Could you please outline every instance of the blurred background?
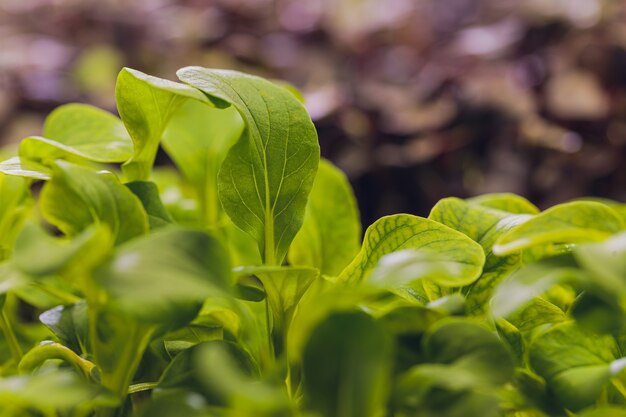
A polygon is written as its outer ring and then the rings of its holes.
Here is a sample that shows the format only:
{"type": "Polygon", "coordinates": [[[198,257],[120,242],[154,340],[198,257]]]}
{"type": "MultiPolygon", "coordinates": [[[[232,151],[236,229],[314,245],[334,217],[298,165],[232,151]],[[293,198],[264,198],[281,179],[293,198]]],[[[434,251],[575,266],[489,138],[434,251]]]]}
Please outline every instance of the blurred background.
{"type": "Polygon", "coordinates": [[[356,191],[365,226],[386,213],[405,212],[425,215],[437,200],[446,196],[466,197],[487,192],[514,192],[527,196],[543,208],[567,199],[589,195],[626,201],[626,2],[615,0],[183,0],[0,0],[0,144],[11,144],[28,135],[39,133],[44,117],[57,105],[72,101],[87,102],[115,111],[114,92],[116,74],[123,65],[175,80],[175,69],[187,65],[237,69],[291,82],[303,92],[310,113],[318,129],[323,154],[346,171],[356,191]]]}

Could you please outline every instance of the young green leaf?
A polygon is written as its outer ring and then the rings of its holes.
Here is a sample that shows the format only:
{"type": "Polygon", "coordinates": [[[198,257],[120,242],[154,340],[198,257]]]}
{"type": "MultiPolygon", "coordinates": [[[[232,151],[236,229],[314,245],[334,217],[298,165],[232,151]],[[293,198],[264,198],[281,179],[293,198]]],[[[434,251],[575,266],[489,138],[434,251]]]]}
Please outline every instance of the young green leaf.
{"type": "Polygon", "coordinates": [[[46,311],[39,316],[39,320],[52,331],[62,344],[73,350],[76,354],[83,355],[90,351],[88,332],[87,304],[83,301],[75,304],[66,306],[58,306],[52,309],[46,311]]]}
{"type": "Polygon", "coordinates": [[[20,144],[18,152],[20,158],[48,163],[60,158],[77,158],[91,161],[108,163],[123,162],[130,158],[133,149],[132,142],[121,120],[109,113],[96,107],[84,104],[73,103],[61,106],[54,110],[47,118],[45,122],[42,136],[33,136],[23,139],[20,144]]]}
{"type": "Polygon", "coordinates": [[[0,173],[0,261],[7,259],[11,252],[15,238],[24,222],[32,212],[32,199],[29,189],[29,183],[26,179],[3,174],[0,173]]]}
{"type": "Polygon", "coordinates": [[[305,349],[303,357],[304,385],[303,397],[305,408],[316,412],[325,417],[377,417],[382,415],[389,391],[390,372],[393,345],[389,337],[375,321],[363,313],[352,312],[334,313],[321,323],[312,333],[305,349]]]}
{"type": "MultiPolygon", "coordinates": [[[[520,258],[517,254],[505,257],[498,257],[493,254],[492,247],[499,236],[531,217],[527,215],[516,215],[486,206],[468,202],[455,198],[446,198],[439,201],[432,209],[429,218],[463,233],[482,246],[486,256],[485,264],[480,278],[462,290],[466,296],[470,312],[477,313],[484,312],[488,306],[488,302],[492,295],[493,290],[498,283],[520,265],[520,258]]],[[[519,202],[509,195],[487,195],[493,197],[484,201],[514,210],[519,202]]]]}
{"type": "Polygon", "coordinates": [[[621,297],[626,297],[626,233],[620,233],[603,242],[580,245],[574,249],[574,255],[576,259],[581,265],[592,273],[594,277],[590,284],[605,294],[612,294],[621,297]]]}
{"type": "Polygon", "coordinates": [[[626,360],[620,357],[618,346],[612,337],[586,334],[572,322],[555,325],[534,339],[530,346],[529,359],[531,367],[546,380],[550,389],[554,393],[561,405],[571,410],[576,411],[593,404],[600,396],[607,383],[626,366],[626,360]]]}
{"type": "Polygon", "coordinates": [[[209,103],[207,99],[200,91],[188,86],[148,75],[136,70],[125,68],[119,72],[116,87],[116,97],[118,112],[131,137],[134,146],[133,155],[123,166],[123,170],[129,181],[149,179],[150,173],[162,135],[171,117],[186,100],[191,99],[209,103]]]}
{"type": "Polygon", "coordinates": [[[144,322],[176,325],[190,321],[198,312],[204,300],[211,295],[227,295],[230,290],[230,265],[227,252],[218,239],[204,232],[184,229],[171,226],[160,230],[140,239],[136,239],[120,247],[114,258],[95,272],[95,279],[106,291],[110,298],[108,306],[144,322]]]}
{"type": "Polygon", "coordinates": [[[554,244],[591,242],[604,240],[611,235],[624,229],[624,222],[612,209],[601,203],[586,201],[575,201],[554,206],[513,229],[499,238],[493,248],[494,253],[500,256],[514,253],[534,247],[554,244]]]}
{"type": "Polygon", "coordinates": [[[121,184],[114,174],[106,171],[96,172],[86,168],[63,161],[57,161],[54,167],[53,178],[45,184],[41,191],[39,204],[41,213],[47,221],[57,227],[68,236],[73,237],[95,223],[102,223],[109,227],[115,238],[116,243],[121,243],[148,232],[148,219],[145,211],[139,199],[127,188],[121,184]]]}
{"type": "Polygon", "coordinates": [[[18,176],[35,179],[36,180],[47,180],[51,178],[52,174],[52,170],[44,165],[37,162],[16,156],[0,162],[0,173],[13,176],[18,176]]]}
{"type": "Polygon", "coordinates": [[[281,264],[289,246],[302,225],[307,198],[314,180],[319,160],[319,148],[316,131],[306,110],[293,94],[281,87],[261,78],[232,71],[207,69],[199,67],[186,67],[177,72],[181,80],[201,90],[211,98],[233,105],[241,115],[246,127],[242,137],[230,150],[223,164],[218,177],[219,196],[225,211],[236,225],[255,238],[265,263],[271,265],[281,264]]]}
{"type": "Polygon", "coordinates": [[[125,184],[140,200],[147,214],[149,223],[151,229],[156,229],[167,225],[173,222],[169,214],[163,205],[160,198],[158,189],[155,183],[150,181],[136,181],[125,184]]]}
{"type": "Polygon", "coordinates": [[[523,197],[510,193],[494,193],[492,194],[486,194],[471,198],[466,201],[469,203],[499,210],[514,214],[529,214],[533,215],[539,213],[539,209],[523,197]]]}
{"type": "Polygon", "coordinates": [[[66,413],[73,411],[79,412],[89,410],[95,405],[116,405],[116,400],[109,395],[103,388],[97,385],[84,382],[73,371],[63,370],[47,369],[35,375],[23,375],[0,378],[0,406],[3,412],[10,416],[25,416],[30,415],[29,410],[36,410],[49,415],[60,410],[66,413]]]}
{"type": "Polygon", "coordinates": [[[558,257],[549,258],[536,263],[527,265],[514,273],[498,286],[491,302],[492,311],[496,317],[508,317],[519,309],[528,304],[536,297],[540,296],[555,286],[564,284],[579,283],[585,280],[584,272],[577,268],[575,263],[570,255],[562,255],[558,257]]]}
{"type": "Polygon", "coordinates": [[[288,260],[292,265],[308,265],[319,269],[321,273],[330,276],[337,276],[354,257],[359,252],[361,233],[361,225],[356,201],[349,183],[345,175],[328,161],[322,159],[310,194],[302,227],[294,239],[289,251],[288,260]]]}
{"type": "Polygon", "coordinates": [[[222,217],[222,210],[217,191],[217,184],[218,172],[225,158],[228,151],[241,135],[244,127],[242,119],[234,108],[216,109],[194,100],[187,100],[173,116],[163,134],[162,143],[165,150],[174,161],[184,176],[196,190],[203,219],[208,224],[215,227],[222,217]]]}
{"type": "MultiPolygon", "coordinates": [[[[357,283],[365,281],[375,269],[384,255],[405,249],[412,249],[422,254],[419,259],[414,259],[418,264],[423,262],[423,259],[434,260],[438,263],[446,263],[454,273],[448,276],[440,276],[441,268],[437,268],[429,273],[424,273],[415,278],[430,278],[437,279],[439,284],[450,286],[461,286],[470,284],[480,276],[485,259],[483,249],[476,243],[463,234],[432,220],[406,214],[400,214],[381,218],[367,229],[361,251],[339,276],[340,281],[357,283]]],[[[385,277],[382,273],[377,276],[385,277]]]]}
{"type": "Polygon", "coordinates": [[[109,229],[101,225],[92,225],[71,239],[63,237],[54,237],[50,235],[40,226],[34,223],[27,223],[16,238],[14,260],[15,265],[21,272],[34,277],[43,277],[60,274],[80,272],[87,273],[100,263],[109,253],[113,244],[109,229]]]}

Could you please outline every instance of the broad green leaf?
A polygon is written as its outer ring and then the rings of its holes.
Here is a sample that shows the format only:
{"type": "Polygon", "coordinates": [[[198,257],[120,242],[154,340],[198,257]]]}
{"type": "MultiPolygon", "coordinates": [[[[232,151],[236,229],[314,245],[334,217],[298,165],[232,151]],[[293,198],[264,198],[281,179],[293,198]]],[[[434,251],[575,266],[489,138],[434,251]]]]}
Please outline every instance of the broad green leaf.
{"type": "Polygon", "coordinates": [[[594,333],[603,334],[612,334],[616,335],[623,334],[626,327],[626,318],[623,307],[619,304],[620,298],[610,294],[601,296],[589,291],[587,291],[580,294],[570,310],[572,316],[583,330],[594,333]]]}
{"type": "Polygon", "coordinates": [[[108,255],[113,243],[111,235],[108,228],[94,225],[87,228],[73,238],[59,237],[54,237],[50,235],[40,226],[34,223],[27,223],[16,238],[14,260],[15,266],[22,272],[30,276],[43,277],[56,274],[73,273],[79,271],[83,273],[88,272],[102,261],[108,255]]]}
{"type": "Polygon", "coordinates": [[[550,289],[558,285],[583,282],[585,278],[584,272],[579,269],[573,261],[570,255],[560,255],[562,256],[547,259],[525,266],[514,273],[505,280],[497,287],[491,302],[492,311],[496,317],[508,317],[516,311],[529,303],[535,298],[545,293],[550,289]]]}
{"type": "Polygon", "coordinates": [[[541,297],[535,297],[530,302],[508,316],[508,320],[522,333],[529,332],[542,325],[558,323],[568,320],[570,318],[560,308],[541,297]]]}
{"type": "MultiPolygon", "coordinates": [[[[496,386],[504,383],[513,377],[514,363],[512,355],[504,346],[495,334],[478,325],[467,320],[457,319],[448,319],[433,326],[426,335],[423,341],[424,352],[429,362],[451,366],[457,371],[467,372],[467,376],[472,379],[471,387],[482,386],[496,386]]],[[[447,381],[453,384],[457,385],[460,381],[447,381]]]]}
{"type": "Polygon", "coordinates": [[[172,223],[172,219],[161,201],[156,184],[150,181],[135,181],[125,184],[140,200],[147,214],[151,230],[152,229],[156,229],[172,223]]]}
{"type": "Polygon", "coordinates": [[[227,295],[230,288],[230,268],[227,251],[215,237],[204,232],[184,229],[171,226],[155,232],[147,236],[132,241],[119,248],[114,258],[95,272],[95,279],[109,294],[108,306],[145,322],[166,324],[171,323],[176,324],[190,321],[198,312],[205,298],[212,295],[227,295]]]}
{"type": "Polygon", "coordinates": [[[51,178],[52,174],[52,170],[44,165],[43,164],[16,156],[0,162],[0,173],[13,176],[18,176],[30,178],[37,180],[47,180],[51,178]]]}
{"type": "Polygon", "coordinates": [[[205,388],[215,395],[226,400],[228,405],[228,413],[233,416],[253,416],[264,417],[293,416],[294,405],[285,391],[283,382],[260,380],[250,375],[249,360],[239,349],[239,353],[234,353],[232,348],[228,349],[223,344],[215,343],[206,343],[199,347],[194,367],[197,371],[198,378],[205,388]]]}
{"type": "Polygon", "coordinates": [[[224,209],[235,224],[255,238],[265,263],[272,265],[281,264],[289,246],[302,225],[307,198],[314,180],[319,160],[319,148],[316,131],[306,110],[293,94],[281,87],[261,78],[232,71],[207,69],[199,67],[186,67],[177,72],[181,80],[201,90],[214,100],[232,104],[240,114],[245,124],[244,133],[237,143],[230,149],[218,176],[218,191],[224,209]]]}
{"type": "Polygon", "coordinates": [[[311,335],[304,352],[303,359],[304,384],[303,399],[305,409],[315,411],[325,417],[377,417],[383,415],[389,391],[392,351],[392,344],[390,338],[374,320],[362,313],[346,312],[333,314],[316,327],[311,335]]]}
{"type": "Polygon", "coordinates": [[[515,253],[525,249],[541,246],[549,246],[555,244],[566,244],[601,241],[624,229],[624,222],[612,209],[601,203],[586,201],[578,201],[557,205],[541,213],[524,223],[514,228],[499,238],[493,248],[494,253],[500,256],[515,253]]]}
{"type": "MultiPolygon", "coordinates": [[[[405,249],[411,249],[419,252],[430,261],[434,260],[438,263],[450,264],[450,271],[454,270],[456,274],[449,276],[437,276],[441,269],[437,268],[430,273],[421,275],[415,278],[429,278],[436,279],[439,284],[447,286],[461,286],[470,284],[480,276],[485,259],[483,249],[476,243],[463,234],[432,220],[406,214],[400,214],[381,218],[367,229],[361,251],[339,276],[339,281],[350,282],[362,282],[368,279],[381,260],[384,255],[405,249]]],[[[419,271],[419,265],[409,270],[419,271]]],[[[417,259],[418,264],[423,260],[417,259]]]]}
{"type": "Polygon", "coordinates": [[[115,405],[115,401],[99,386],[87,383],[79,378],[76,374],[70,371],[48,369],[35,375],[23,375],[0,378],[0,406],[3,412],[3,416],[20,416],[29,415],[27,410],[38,410],[49,415],[60,410],[67,412],[71,410],[88,410],[96,404],[102,404],[115,405]]]}
{"type": "Polygon", "coordinates": [[[259,378],[259,370],[250,355],[234,343],[220,340],[203,342],[181,352],[175,357],[165,370],[159,380],[154,393],[156,399],[172,391],[185,390],[202,394],[210,404],[224,406],[228,403],[228,398],[224,398],[221,391],[204,382],[208,379],[219,380],[219,375],[208,375],[202,373],[198,363],[204,359],[207,351],[215,348],[224,349],[229,357],[234,363],[238,371],[251,378],[259,378]]]}
{"type": "Polygon", "coordinates": [[[626,360],[620,357],[618,346],[612,337],[588,334],[583,331],[572,322],[567,322],[555,325],[543,333],[534,338],[529,348],[529,359],[531,367],[541,376],[545,379],[550,389],[555,395],[561,405],[571,410],[576,411],[593,404],[599,397],[612,377],[618,374],[626,365],[626,360]]]}
{"type": "MultiPolygon", "coordinates": [[[[484,267],[480,278],[461,290],[466,296],[470,313],[477,313],[485,312],[494,289],[498,283],[519,266],[520,262],[519,254],[505,257],[498,257],[493,254],[492,248],[498,237],[517,225],[527,220],[531,216],[525,215],[512,215],[508,212],[490,208],[482,205],[474,204],[455,198],[446,198],[439,201],[432,209],[429,218],[445,225],[464,234],[482,246],[486,256],[484,267]]],[[[501,206],[513,209],[518,201],[508,195],[486,195],[484,200],[491,203],[499,202],[501,206]],[[490,196],[494,199],[485,199],[490,196]]]]}
{"type": "Polygon", "coordinates": [[[579,417],[626,417],[626,411],[624,408],[606,406],[587,411],[579,415],[579,417]]]}
{"type": "Polygon", "coordinates": [[[514,372],[514,361],[512,356],[495,334],[472,322],[459,319],[448,319],[434,325],[423,339],[423,352],[428,363],[417,365],[400,376],[394,394],[394,402],[414,411],[423,410],[423,415],[432,416],[453,416],[474,415],[479,412],[483,415],[496,415],[498,410],[498,397],[484,394],[512,379],[514,372]]]}
{"type": "Polygon", "coordinates": [[[580,245],[574,249],[574,255],[576,259],[581,265],[592,273],[594,277],[589,284],[606,294],[611,294],[621,297],[626,297],[626,233],[621,233],[603,242],[597,243],[580,245]]]}
{"type": "Polygon", "coordinates": [[[11,253],[13,244],[16,237],[24,222],[32,212],[33,203],[29,188],[29,183],[26,179],[3,174],[0,173],[0,261],[7,259],[11,253]]]}
{"type": "Polygon", "coordinates": [[[108,163],[123,162],[130,158],[133,147],[132,142],[122,122],[112,114],[91,105],[74,103],[61,106],[56,109],[46,118],[42,136],[33,136],[23,139],[20,144],[18,152],[19,157],[41,162],[48,163],[56,159],[70,157],[76,157],[91,161],[108,163]]]}
{"type": "Polygon", "coordinates": [[[144,417],[178,417],[182,416],[189,417],[215,417],[219,415],[205,409],[206,404],[203,398],[200,394],[185,392],[172,392],[171,394],[158,397],[143,405],[139,416],[144,417]]]}
{"type": "Polygon", "coordinates": [[[75,304],[66,306],[58,306],[52,309],[46,311],[39,316],[39,320],[47,327],[51,330],[61,343],[80,355],[87,353],[89,349],[87,308],[86,302],[82,301],[75,304]]]}
{"type": "Polygon", "coordinates": [[[290,248],[288,258],[290,264],[312,266],[319,269],[322,274],[336,277],[354,257],[358,252],[360,247],[361,227],[357,205],[350,185],[345,175],[328,161],[322,159],[310,194],[302,227],[296,236],[290,248]]]}
{"type": "Polygon", "coordinates": [[[200,91],[185,85],[151,76],[129,68],[124,68],[119,73],[116,86],[116,101],[119,114],[133,142],[133,156],[122,166],[123,170],[129,181],[149,179],[151,170],[162,135],[171,117],[186,100],[192,99],[204,102],[209,101],[200,91]]]}
{"type": "Polygon", "coordinates": [[[210,225],[215,226],[220,220],[222,216],[222,208],[218,197],[217,186],[218,172],[225,158],[228,151],[241,135],[244,127],[242,119],[234,108],[216,109],[194,100],[187,100],[173,116],[163,133],[162,144],[165,150],[169,154],[185,177],[196,191],[203,219],[210,225]]]}
{"type": "Polygon", "coordinates": [[[86,168],[63,161],[57,161],[54,167],[53,178],[45,184],[41,191],[39,203],[41,213],[47,221],[57,227],[65,234],[70,237],[76,236],[94,223],[102,223],[109,227],[115,237],[116,243],[121,243],[148,232],[148,219],[145,211],[140,201],[129,189],[122,185],[114,174],[106,171],[95,172],[86,168]]]}
{"type": "Polygon", "coordinates": [[[514,214],[530,214],[534,215],[539,213],[539,209],[523,197],[510,193],[494,193],[492,194],[486,194],[468,199],[467,202],[473,204],[495,209],[514,214]]]}
{"type": "Polygon", "coordinates": [[[10,291],[17,289],[24,286],[28,283],[28,279],[16,268],[13,262],[9,261],[4,262],[0,263],[0,308],[4,300],[3,295],[10,291]]]}

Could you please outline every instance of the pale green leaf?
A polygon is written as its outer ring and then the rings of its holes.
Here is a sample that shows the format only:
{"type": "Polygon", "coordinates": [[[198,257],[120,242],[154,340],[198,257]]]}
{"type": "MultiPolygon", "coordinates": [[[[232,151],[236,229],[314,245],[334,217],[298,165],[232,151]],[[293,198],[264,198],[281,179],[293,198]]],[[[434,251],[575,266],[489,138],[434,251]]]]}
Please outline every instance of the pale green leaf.
{"type": "MultiPolygon", "coordinates": [[[[429,218],[463,233],[482,246],[486,256],[485,264],[480,278],[461,290],[467,297],[469,312],[476,313],[485,312],[495,286],[520,265],[520,258],[518,254],[505,257],[498,257],[493,254],[492,248],[498,237],[517,225],[527,220],[531,216],[525,215],[513,215],[507,212],[477,204],[473,204],[456,198],[446,198],[439,201],[432,209],[429,218]]],[[[492,203],[491,197],[502,206],[514,206],[517,200],[509,201],[510,195],[486,195],[485,201],[492,203]]]]}
{"type": "Polygon", "coordinates": [[[389,391],[392,344],[390,338],[375,321],[363,313],[344,312],[332,314],[315,328],[306,346],[303,357],[304,388],[303,397],[305,408],[316,412],[325,417],[378,417],[384,414],[385,405],[389,391]]]}
{"type": "Polygon", "coordinates": [[[50,223],[57,227],[65,234],[70,237],[75,236],[94,223],[102,223],[109,227],[114,236],[117,244],[148,232],[148,219],[145,211],[140,201],[129,189],[122,185],[114,174],[106,171],[95,172],[89,169],[63,161],[57,161],[54,167],[53,178],[43,186],[40,197],[40,210],[44,218],[50,223]]]}
{"type": "Polygon", "coordinates": [[[208,103],[208,99],[198,90],[185,85],[151,76],[129,68],[124,68],[119,73],[116,86],[116,101],[119,114],[132,140],[134,148],[132,157],[123,166],[123,171],[129,180],[149,180],[150,173],[162,135],[171,117],[186,100],[192,99],[208,103]]]}
{"type": "MultiPolygon", "coordinates": [[[[362,282],[367,280],[384,256],[405,249],[411,249],[421,253],[421,259],[414,259],[418,264],[423,263],[424,258],[439,264],[444,263],[449,264],[445,269],[454,273],[447,276],[438,276],[442,269],[438,267],[426,273],[421,272],[414,278],[427,279],[435,279],[439,284],[447,286],[461,286],[470,284],[480,276],[485,259],[483,249],[476,243],[463,234],[432,220],[406,214],[400,214],[381,218],[367,229],[361,251],[339,276],[339,281],[350,282],[362,282]]],[[[420,266],[416,265],[415,269],[408,269],[421,271],[420,266]]],[[[402,281],[406,281],[408,277],[403,277],[402,281]]],[[[384,277],[384,273],[377,276],[384,277]]]]}
{"type": "Polygon", "coordinates": [[[195,189],[203,218],[209,225],[216,225],[221,217],[222,211],[217,192],[217,182],[218,172],[227,153],[230,148],[242,134],[244,125],[237,111],[232,107],[221,109],[213,108],[194,100],[187,100],[172,117],[163,134],[162,145],[188,181],[195,189]]]}
{"type": "Polygon", "coordinates": [[[132,142],[122,122],[115,116],[94,106],[83,104],[74,103],[61,106],[56,109],[46,118],[42,136],[31,136],[22,140],[18,151],[19,157],[37,161],[50,162],[56,159],[70,157],[76,157],[92,161],[108,163],[123,162],[130,158],[133,148],[132,142]]]}
{"type": "Polygon", "coordinates": [[[539,214],[539,209],[525,198],[511,193],[493,193],[491,194],[486,194],[468,199],[467,202],[469,203],[499,210],[514,214],[539,214]]]}
{"type": "Polygon", "coordinates": [[[322,158],[308,201],[303,225],[294,240],[290,248],[288,258],[289,262],[294,265],[308,265],[319,269],[322,274],[336,277],[354,257],[358,252],[360,247],[361,227],[357,205],[350,185],[345,175],[328,161],[322,158]]]}
{"type": "Polygon", "coordinates": [[[199,89],[216,100],[232,104],[240,114],[246,126],[244,133],[237,143],[231,148],[223,164],[218,177],[218,187],[220,199],[226,212],[236,225],[255,238],[265,263],[270,264],[281,264],[289,246],[302,225],[307,198],[312,186],[319,160],[319,148],[316,131],[306,110],[293,94],[281,87],[261,78],[228,70],[211,70],[199,67],[186,67],[177,72],[181,80],[199,89]]]}
{"type": "Polygon", "coordinates": [[[577,201],[557,205],[539,214],[500,237],[493,248],[494,253],[500,256],[518,252],[525,249],[542,246],[600,241],[624,229],[624,222],[612,209],[601,203],[586,201],[577,201]]]}
{"type": "Polygon", "coordinates": [[[142,321],[158,323],[177,323],[191,320],[198,312],[204,300],[211,295],[227,295],[230,290],[230,268],[228,253],[219,240],[207,233],[170,226],[119,247],[115,257],[96,271],[95,280],[105,289],[109,296],[108,306],[132,316],[142,321]]]}
{"type": "Polygon", "coordinates": [[[602,391],[611,378],[620,372],[626,365],[626,360],[620,359],[618,346],[612,337],[595,335],[585,333],[572,322],[566,322],[552,327],[534,339],[530,346],[529,359],[531,367],[541,376],[545,379],[549,387],[563,407],[576,411],[593,404],[600,396],[602,391]]]}
{"type": "Polygon", "coordinates": [[[16,156],[0,162],[0,173],[3,173],[7,175],[18,176],[36,179],[37,180],[47,180],[51,178],[52,170],[44,165],[43,164],[16,156]]]}

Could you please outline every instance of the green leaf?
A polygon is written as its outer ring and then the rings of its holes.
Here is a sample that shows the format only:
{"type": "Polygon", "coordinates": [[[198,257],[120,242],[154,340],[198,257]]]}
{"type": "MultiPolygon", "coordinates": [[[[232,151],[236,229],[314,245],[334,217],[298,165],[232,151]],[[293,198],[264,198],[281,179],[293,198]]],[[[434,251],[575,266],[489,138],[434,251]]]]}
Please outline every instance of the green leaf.
{"type": "Polygon", "coordinates": [[[89,350],[87,307],[86,302],[82,301],[75,304],[67,306],[58,306],[46,311],[39,316],[39,320],[54,333],[61,343],[71,349],[78,354],[86,354],[89,350]]]}
{"type": "Polygon", "coordinates": [[[96,404],[102,404],[115,405],[115,400],[108,396],[102,388],[94,384],[89,384],[78,378],[74,372],[50,369],[35,375],[12,376],[7,378],[0,378],[0,406],[5,414],[9,416],[28,415],[28,410],[35,409],[50,414],[60,410],[67,412],[71,410],[88,410],[96,404]]]}
{"type": "Polygon", "coordinates": [[[303,397],[305,408],[316,412],[325,417],[376,417],[383,415],[389,390],[392,344],[389,337],[374,320],[362,313],[352,312],[334,313],[316,327],[311,335],[303,355],[304,388],[303,397]]]}
{"type": "Polygon", "coordinates": [[[300,300],[309,287],[319,275],[319,270],[309,267],[283,267],[261,266],[257,267],[238,268],[234,271],[241,276],[254,276],[262,283],[272,316],[272,333],[274,340],[275,355],[281,354],[285,348],[286,336],[294,314],[300,300]]]}
{"type": "Polygon", "coordinates": [[[603,294],[614,295],[621,297],[626,297],[626,233],[621,233],[603,242],[597,243],[580,245],[574,249],[574,255],[576,259],[581,265],[592,273],[594,277],[590,283],[596,290],[600,290],[603,294]]]}
{"type": "Polygon", "coordinates": [[[322,158],[308,201],[303,225],[294,240],[290,248],[288,258],[290,264],[312,266],[319,269],[321,273],[330,276],[337,276],[354,257],[360,251],[361,225],[356,201],[349,183],[345,175],[328,161],[322,158]]]}
{"type": "Polygon", "coordinates": [[[266,264],[281,264],[289,246],[302,225],[307,198],[312,186],[319,160],[319,148],[316,131],[306,110],[293,94],[281,87],[261,78],[232,71],[207,69],[199,67],[186,67],[177,72],[181,80],[201,90],[211,98],[233,105],[241,115],[246,127],[242,137],[229,151],[218,176],[219,196],[225,211],[236,225],[254,237],[266,264]]]}
{"type": "Polygon", "coordinates": [[[423,339],[424,358],[428,363],[417,365],[400,375],[394,394],[394,402],[402,407],[431,416],[497,415],[499,399],[488,392],[511,380],[514,374],[514,361],[511,354],[500,341],[497,336],[479,325],[466,320],[456,319],[448,319],[435,324],[423,339]]]}
{"type": "Polygon", "coordinates": [[[113,243],[110,231],[105,227],[95,225],[87,228],[75,237],[71,239],[63,237],[54,237],[50,235],[40,226],[34,223],[27,223],[16,239],[15,245],[14,264],[22,272],[33,277],[44,277],[57,274],[63,275],[65,273],[88,272],[102,261],[104,257],[108,255],[113,243]]]}
{"type": "Polygon", "coordinates": [[[121,243],[148,232],[148,218],[139,199],[127,188],[121,184],[115,175],[106,171],[95,172],[83,167],[62,161],[56,161],[53,178],[45,184],[41,191],[40,200],[40,210],[44,218],[50,223],[57,227],[65,234],[70,237],[76,236],[94,223],[101,223],[107,225],[111,230],[115,238],[116,243],[121,243]]]}
{"type": "Polygon", "coordinates": [[[14,241],[22,226],[30,214],[31,216],[33,203],[29,188],[29,183],[26,179],[3,174],[0,175],[0,261],[8,258],[13,248],[14,241]]]}
{"type": "MultiPolygon", "coordinates": [[[[224,397],[221,391],[204,382],[208,379],[219,380],[220,375],[207,375],[197,364],[205,358],[207,350],[218,348],[226,351],[228,356],[233,362],[238,372],[250,378],[259,378],[259,370],[250,355],[237,345],[231,342],[217,340],[203,342],[183,351],[176,356],[164,371],[158,383],[154,393],[156,399],[173,391],[184,390],[202,394],[210,404],[223,406],[227,405],[229,399],[224,397]]],[[[215,373],[212,369],[211,374],[215,373]]]]}
{"type": "Polygon", "coordinates": [[[626,417],[626,410],[618,407],[606,406],[587,411],[579,415],[579,417],[626,417]]]}
{"type": "Polygon", "coordinates": [[[548,246],[555,244],[566,244],[601,241],[624,229],[624,222],[612,209],[601,203],[585,201],[577,201],[557,205],[545,211],[526,222],[514,228],[507,233],[500,237],[493,248],[494,253],[500,256],[515,253],[525,249],[548,246]]]}
{"type": "Polygon", "coordinates": [[[467,202],[469,203],[499,210],[514,214],[539,214],[539,209],[523,197],[510,193],[493,193],[479,196],[468,199],[467,202]]]}
{"type": "MultiPolygon", "coordinates": [[[[511,215],[510,213],[454,198],[446,198],[439,201],[432,209],[429,218],[445,225],[464,234],[481,245],[486,255],[486,259],[482,274],[478,280],[461,290],[466,295],[469,311],[473,313],[484,313],[488,306],[488,302],[492,295],[494,288],[520,264],[520,255],[513,255],[505,257],[498,257],[493,254],[492,248],[498,237],[517,225],[527,220],[531,216],[525,215],[511,215]]],[[[498,195],[483,196],[485,200],[480,200],[511,209],[515,209],[518,200],[509,195],[498,195]]]]}
{"type": "Polygon", "coordinates": [[[244,127],[243,121],[236,110],[232,107],[221,109],[212,108],[203,103],[188,99],[173,116],[163,134],[162,143],[165,150],[174,161],[184,176],[194,188],[197,194],[203,219],[210,225],[216,225],[222,217],[222,210],[217,191],[217,184],[218,172],[225,158],[228,151],[241,135],[244,127]]]}
{"type": "MultiPolygon", "coordinates": [[[[432,220],[406,214],[400,214],[381,218],[367,229],[361,251],[339,276],[339,281],[350,282],[362,282],[368,279],[383,257],[388,254],[405,249],[411,249],[420,253],[419,257],[415,259],[416,266],[408,268],[409,272],[420,273],[414,278],[431,279],[436,279],[439,284],[449,286],[461,286],[470,284],[480,276],[485,259],[483,249],[476,243],[463,234],[432,220]],[[442,269],[438,267],[422,273],[419,265],[425,258],[436,263],[444,263],[455,273],[448,276],[444,275],[438,276],[442,269]]],[[[376,275],[386,280],[382,272],[376,275]]],[[[397,257],[393,255],[388,260],[394,261],[397,257]]],[[[384,262],[380,268],[386,268],[384,262]]],[[[409,277],[404,276],[403,280],[409,277]]]]}
{"type": "Polygon", "coordinates": [[[579,283],[585,279],[584,274],[573,261],[571,255],[562,255],[554,258],[549,258],[533,264],[527,265],[514,273],[497,287],[491,303],[492,311],[496,317],[508,317],[516,311],[529,303],[536,297],[540,296],[555,286],[570,283],[579,283]]]}
{"type": "Polygon", "coordinates": [[[113,309],[123,312],[143,322],[179,325],[192,320],[198,312],[205,298],[212,295],[227,295],[230,290],[230,266],[227,252],[218,239],[205,232],[184,229],[171,226],[130,242],[119,248],[114,258],[95,272],[95,279],[106,291],[110,298],[107,305],[113,309]]]}
{"type": "Polygon", "coordinates": [[[540,335],[534,338],[530,346],[529,359],[531,367],[546,380],[550,389],[555,395],[561,405],[571,410],[576,411],[593,404],[600,396],[607,383],[626,366],[626,360],[619,359],[619,348],[612,337],[587,334],[572,322],[555,325],[540,335]]]}
{"type": "Polygon", "coordinates": [[[46,163],[60,158],[75,157],[91,161],[107,163],[123,162],[130,158],[133,147],[132,142],[122,122],[112,114],[91,105],[74,103],[57,107],[46,119],[43,131],[43,136],[33,136],[23,139],[20,144],[18,152],[19,157],[46,163]]]}
{"type": "MultiPolygon", "coordinates": [[[[423,342],[424,352],[429,362],[451,366],[455,370],[461,373],[465,372],[472,380],[470,386],[474,387],[481,386],[498,386],[508,381],[513,377],[514,369],[514,361],[512,355],[504,346],[495,334],[478,325],[467,320],[457,319],[448,319],[433,326],[426,335],[423,342]]],[[[446,381],[452,384],[457,385],[460,381],[446,381]]]]}
{"type": "Polygon", "coordinates": [[[44,165],[43,164],[16,156],[0,162],[0,173],[13,176],[18,176],[30,178],[38,180],[47,180],[51,178],[52,174],[52,170],[44,165]]]}
{"type": "Polygon", "coordinates": [[[234,416],[283,417],[292,416],[294,407],[284,388],[284,384],[256,378],[254,373],[250,374],[249,358],[241,350],[233,347],[228,348],[224,343],[206,343],[199,347],[194,366],[201,384],[213,395],[226,400],[230,414],[234,416]]]}
{"type": "Polygon", "coordinates": [[[162,135],[171,117],[186,100],[191,99],[209,103],[207,99],[200,91],[185,85],[151,76],[129,68],[124,68],[119,73],[116,86],[116,101],[119,114],[132,140],[134,146],[133,155],[123,166],[123,170],[129,181],[149,179],[150,173],[162,135]]]}
{"type": "Polygon", "coordinates": [[[135,181],[125,184],[140,200],[146,212],[150,226],[150,229],[156,229],[172,223],[172,219],[161,201],[156,183],[149,181],[135,181]]]}

